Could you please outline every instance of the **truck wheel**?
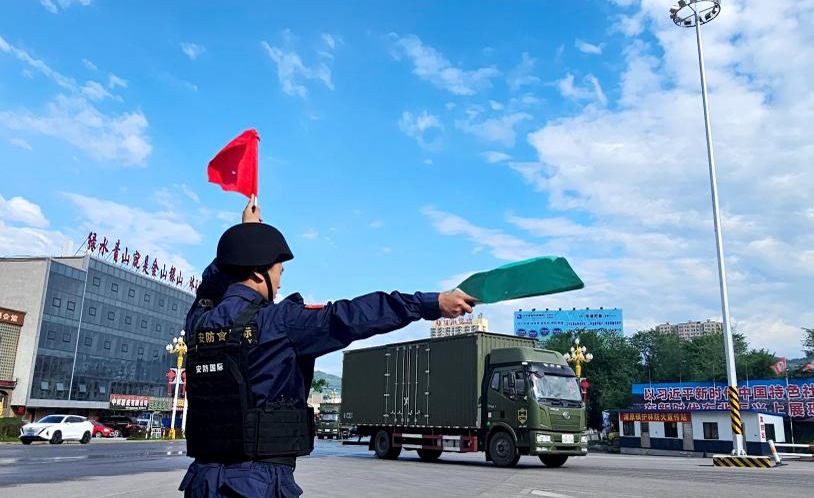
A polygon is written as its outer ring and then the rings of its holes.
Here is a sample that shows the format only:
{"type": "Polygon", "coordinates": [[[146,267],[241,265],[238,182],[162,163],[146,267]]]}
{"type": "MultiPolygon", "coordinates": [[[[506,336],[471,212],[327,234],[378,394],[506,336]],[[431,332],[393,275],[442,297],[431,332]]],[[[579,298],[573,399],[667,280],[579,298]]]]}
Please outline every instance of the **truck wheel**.
{"type": "Polygon", "coordinates": [[[443,451],[439,450],[423,449],[418,449],[417,453],[420,459],[425,462],[433,462],[439,459],[443,451]]]}
{"type": "Polygon", "coordinates": [[[547,467],[555,468],[560,467],[567,461],[568,457],[567,455],[539,455],[540,461],[547,467]]]}
{"type": "Polygon", "coordinates": [[[519,462],[519,455],[517,451],[516,445],[512,437],[509,433],[501,431],[494,434],[490,439],[489,444],[490,453],[493,463],[499,467],[513,467],[519,462]]]}
{"type": "Polygon", "coordinates": [[[390,433],[384,430],[381,430],[376,433],[374,440],[374,450],[377,457],[383,459],[397,459],[401,451],[401,447],[393,447],[390,433]]]}

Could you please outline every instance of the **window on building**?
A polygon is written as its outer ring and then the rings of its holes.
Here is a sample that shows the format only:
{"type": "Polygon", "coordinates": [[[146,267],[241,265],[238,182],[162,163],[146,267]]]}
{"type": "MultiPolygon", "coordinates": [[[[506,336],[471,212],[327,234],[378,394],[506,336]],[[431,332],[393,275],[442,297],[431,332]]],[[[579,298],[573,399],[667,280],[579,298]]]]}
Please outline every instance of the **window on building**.
{"type": "Polygon", "coordinates": [[[106,350],[110,350],[111,348],[111,342],[109,341],[105,341],[104,344],[104,349],[106,350]]]}
{"type": "Polygon", "coordinates": [[[74,311],[76,303],[72,301],[68,301],[66,305],[66,309],[69,311],[74,311]]]}
{"type": "Polygon", "coordinates": [[[107,318],[109,321],[113,321],[115,318],[115,312],[111,311],[109,312],[108,313],[107,318]]]}
{"type": "Polygon", "coordinates": [[[135,296],[135,290],[131,288],[128,291],[128,295],[130,298],[134,298],[135,296]]]}
{"type": "Polygon", "coordinates": [[[87,391],[87,386],[84,384],[79,384],[79,392],[82,393],[86,393],[87,391]]]}
{"type": "Polygon", "coordinates": [[[98,386],[99,393],[101,394],[105,394],[106,392],[106,386],[98,386]]]}
{"type": "Polygon", "coordinates": [[[94,307],[89,307],[88,310],[88,315],[91,316],[95,317],[96,315],[96,308],[94,307]]]}
{"type": "Polygon", "coordinates": [[[144,295],[144,301],[145,303],[149,303],[150,301],[150,295],[146,293],[144,295]]]}
{"type": "Polygon", "coordinates": [[[492,377],[490,385],[490,387],[496,391],[500,391],[500,374],[499,372],[495,372],[492,377]]]}
{"type": "Polygon", "coordinates": [[[131,325],[132,323],[132,318],[133,317],[125,315],[125,324],[127,325],[131,325]]]}
{"type": "Polygon", "coordinates": [[[99,287],[101,283],[101,279],[98,277],[93,277],[92,281],[92,285],[96,287],[99,287]]]}
{"type": "Polygon", "coordinates": [[[142,329],[146,329],[147,327],[147,322],[146,320],[142,320],[141,323],[141,327],[142,329]]]}
{"type": "Polygon", "coordinates": [[[159,298],[159,305],[160,307],[164,307],[164,300],[163,298],[159,298]]]}
{"type": "Polygon", "coordinates": [[[52,306],[56,308],[60,308],[61,306],[61,299],[57,297],[54,297],[52,300],[52,306]]]}
{"type": "Polygon", "coordinates": [[[177,311],[177,303],[173,303],[172,305],[172,309],[173,311],[177,311]]]}
{"type": "Polygon", "coordinates": [[[65,391],[65,387],[64,383],[58,382],[56,384],[56,390],[59,391],[65,391]]]}
{"type": "Polygon", "coordinates": [[[773,424],[766,424],[764,425],[766,436],[766,440],[769,441],[769,440],[776,441],[775,429],[775,425],[773,424]]]}
{"type": "Polygon", "coordinates": [[[622,434],[624,436],[628,436],[632,437],[635,436],[635,423],[632,421],[625,421],[624,423],[623,421],[622,434]]]}
{"type": "Polygon", "coordinates": [[[157,332],[161,332],[162,328],[160,323],[159,325],[158,322],[155,327],[155,331],[157,332]]]}
{"type": "Polygon", "coordinates": [[[641,422],[640,425],[640,432],[643,433],[648,433],[650,432],[649,427],[649,422],[641,422]]]}
{"type": "Polygon", "coordinates": [[[704,422],[703,425],[704,439],[713,440],[719,440],[718,426],[718,422],[704,422]]]}
{"type": "Polygon", "coordinates": [[[111,286],[111,291],[114,293],[118,293],[118,290],[119,288],[117,283],[112,283],[111,286]]]}
{"type": "Polygon", "coordinates": [[[128,344],[124,343],[122,345],[121,352],[123,353],[127,353],[129,349],[129,348],[128,344]]]}
{"type": "Polygon", "coordinates": [[[143,347],[139,347],[137,351],[137,353],[138,357],[142,357],[144,354],[144,349],[143,347]]]}
{"type": "Polygon", "coordinates": [[[49,382],[45,381],[42,381],[40,384],[40,389],[44,391],[48,390],[49,388],[49,382]]]}
{"type": "Polygon", "coordinates": [[[665,438],[678,438],[678,427],[676,422],[665,422],[664,425],[665,438]]]}
{"type": "Polygon", "coordinates": [[[47,334],[47,339],[52,340],[54,340],[56,337],[56,331],[52,330],[49,330],[47,334]]]}
{"type": "Polygon", "coordinates": [[[84,345],[87,347],[91,347],[92,345],[92,337],[86,337],[84,340],[84,345]]]}
{"type": "Polygon", "coordinates": [[[153,359],[158,359],[159,355],[159,354],[158,350],[154,350],[153,353],[153,359]]]}
{"type": "Polygon", "coordinates": [[[62,341],[67,343],[71,341],[71,333],[67,332],[65,333],[63,333],[62,341]]]}

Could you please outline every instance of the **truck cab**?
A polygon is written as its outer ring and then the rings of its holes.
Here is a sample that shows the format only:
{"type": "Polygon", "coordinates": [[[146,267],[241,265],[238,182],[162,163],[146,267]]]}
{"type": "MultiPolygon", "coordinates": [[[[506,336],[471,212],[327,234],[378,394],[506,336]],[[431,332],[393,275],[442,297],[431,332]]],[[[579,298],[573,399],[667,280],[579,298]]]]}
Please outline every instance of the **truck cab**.
{"type": "Polygon", "coordinates": [[[339,420],[340,405],[337,403],[322,403],[320,406],[320,412],[318,417],[316,430],[318,439],[341,439],[342,435],[339,420]]]}
{"type": "Polygon", "coordinates": [[[587,445],[585,411],[579,380],[560,354],[553,351],[525,348],[505,348],[492,350],[488,358],[488,385],[482,389],[486,399],[481,401],[482,417],[489,431],[491,443],[487,450],[487,457],[499,464],[512,463],[501,461],[506,458],[514,458],[515,454],[536,455],[548,466],[561,466],[569,455],[581,456],[587,454],[587,445]],[[516,447],[517,453],[508,440],[509,436],[516,447]],[[496,436],[498,432],[506,433],[506,437],[496,436]]]}

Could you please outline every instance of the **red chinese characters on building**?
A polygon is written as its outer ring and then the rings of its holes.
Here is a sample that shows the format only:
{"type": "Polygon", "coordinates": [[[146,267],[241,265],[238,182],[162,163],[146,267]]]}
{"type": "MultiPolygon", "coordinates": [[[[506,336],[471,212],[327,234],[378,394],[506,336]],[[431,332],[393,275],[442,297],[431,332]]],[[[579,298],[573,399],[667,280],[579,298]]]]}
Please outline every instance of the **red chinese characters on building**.
{"type": "Polygon", "coordinates": [[[125,247],[125,251],[121,256],[121,264],[125,265],[129,265],[131,256],[130,257],[129,251],[127,247],[125,247]]]}
{"type": "Polygon", "coordinates": [[[802,402],[797,402],[793,401],[788,403],[788,413],[790,417],[801,417],[805,416],[805,404],[802,402]]]}
{"type": "Polygon", "coordinates": [[[149,255],[146,255],[144,259],[142,267],[142,272],[146,275],[150,274],[149,273],[149,255]]]}
{"type": "Polygon", "coordinates": [[[92,232],[90,232],[87,238],[87,250],[93,253],[96,249],[97,243],[97,237],[96,233],[92,232]]]}
{"type": "Polygon", "coordinates": [[[795,384],[789,384],[787,388],[787,394],[789,398],[800,398],[801,391],[799,386],[795,384]]]}
{"type": "Polygon", "coordinates": [[[806,402],[806,412],[807,416],[812,417],[814,417],[814,401],[808,401],[810,402],[806,402]]]}
{"type": "Polygon", "coordinates": [[[154,259],[151,268],[151,276],[155,278],[158,272],[159,268],[158,264],[157,259],[154,259]]]}
{"type": "Polygon", "coordinates": [[[164,264],[160,272],[160,277],[158,277],[162,280],[166,280],[168,273],[165,265],[164,264]]]}
{"type": "Polygon", "coordinates": [[[103,242],[99,245],[98,254],[102,257],[103,257],[109,252],[108,245],[108,241],[107,237],[104,237],[103,242]]]}
{"type": "Polygon", "coordinates": [[[120,240],[117,239],[117,240],[114,246],[112,253],[114,263],[118,263],[118,256],[120,252],[120,240]]]}
{"type": "Polygon", "coordinates": [[[784,386],[777,384],[771,384],[768,389],[768,394],[770,399],[781,399],[785,398],[785,390],[784,386]]]}
{"type": "Polygon", "coordinates": [[[134,268],[138,269],[141,261],[141,255],[137,249],[133,254],[133,268],[134,268]]]}
{"type": "Polygon", "coordinates": [[[176,279],[176,275],[177,271],[175,267],[174,266],[170,268],[169,277],[170,282],[175,283],[176,279]]]}
{"type": "Polygon", "coordinates": [[[768,393],[767,386],[765,385],[758,385],[753,387],[753,394],[754,398],[759,399],[768,399],[768,393]]]}

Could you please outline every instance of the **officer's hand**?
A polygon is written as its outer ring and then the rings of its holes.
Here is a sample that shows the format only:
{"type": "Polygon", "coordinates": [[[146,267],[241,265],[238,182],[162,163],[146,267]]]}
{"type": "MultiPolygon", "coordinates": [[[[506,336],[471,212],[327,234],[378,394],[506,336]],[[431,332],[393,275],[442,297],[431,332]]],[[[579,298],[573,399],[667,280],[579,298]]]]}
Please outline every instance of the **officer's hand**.
{"type": "Polygon", "coordinates": [[[448,318],[455,318],[463,315],[467,313],[472,313],[474,307],[477,302],[477,299],[457,289],[452,292],[443,292],[439,294],[439,305],[443,317],[448,318]]]}
{"type": "Polygon", "coordinates": [[[243,211],[242,216],[242,223],[258,223],[262,222],[261,215],[261,211],[260,206],[256,204],[256,198],[253,194],[246,207],[243,211]]]}

